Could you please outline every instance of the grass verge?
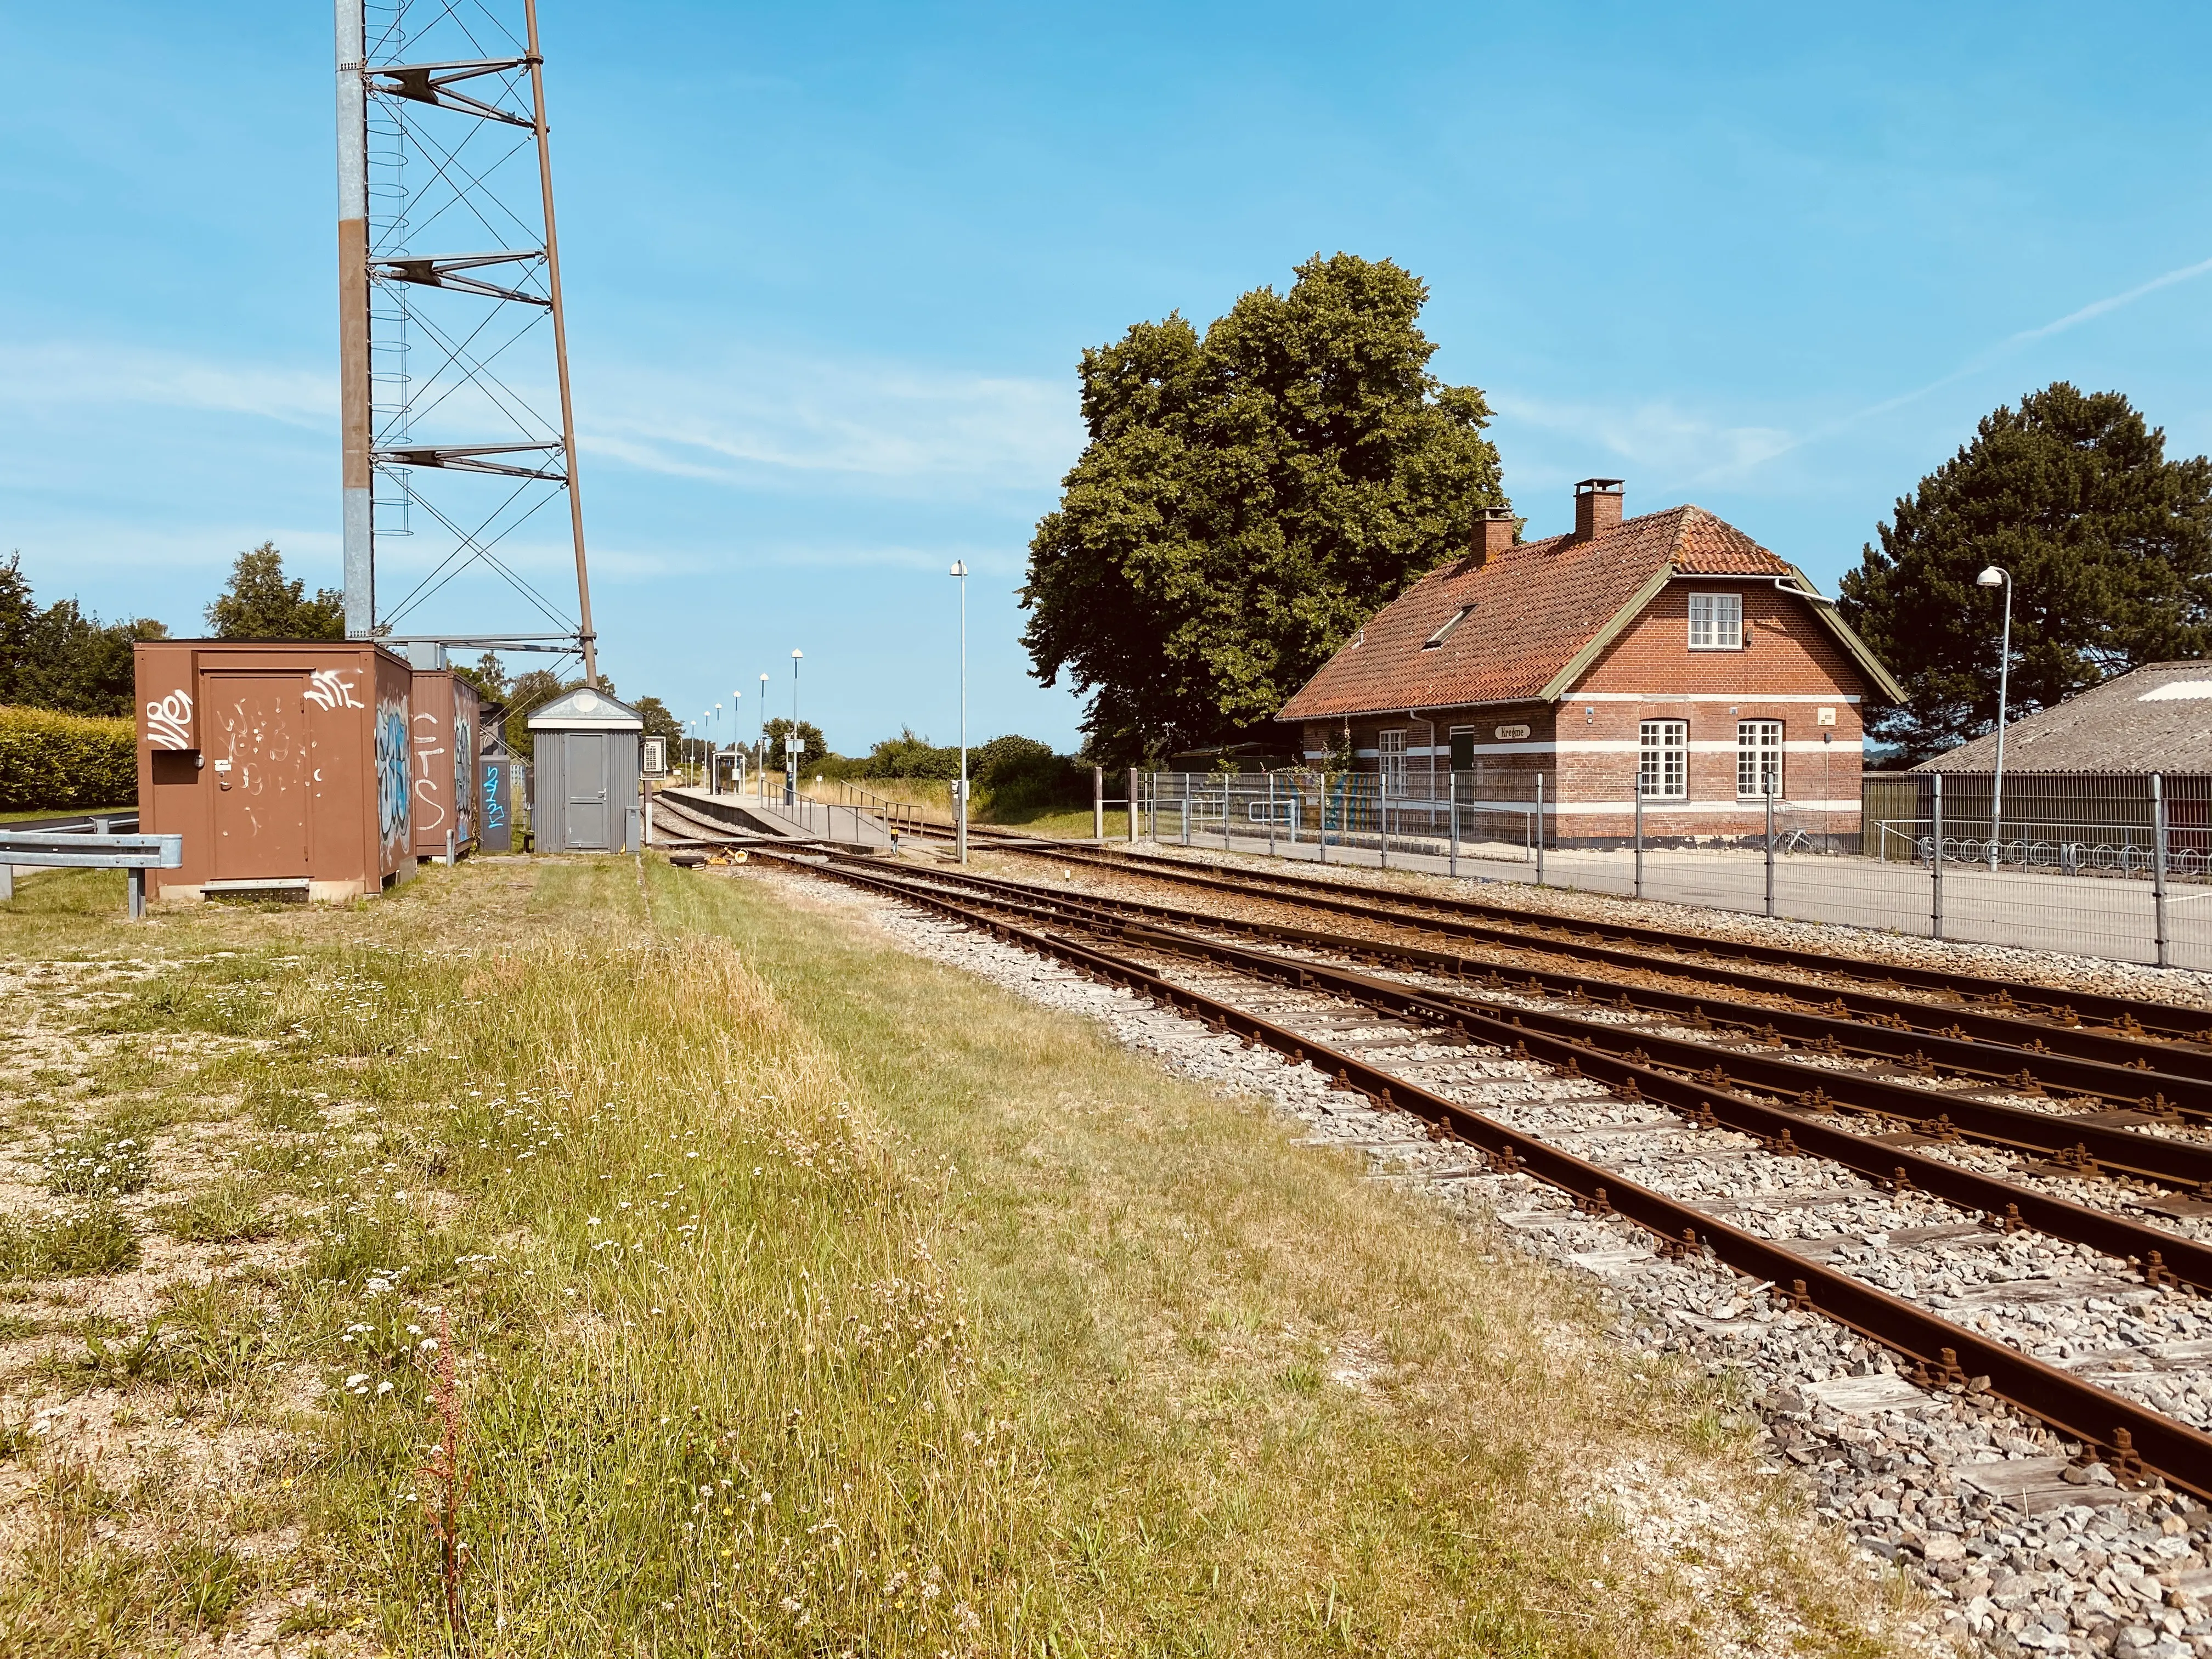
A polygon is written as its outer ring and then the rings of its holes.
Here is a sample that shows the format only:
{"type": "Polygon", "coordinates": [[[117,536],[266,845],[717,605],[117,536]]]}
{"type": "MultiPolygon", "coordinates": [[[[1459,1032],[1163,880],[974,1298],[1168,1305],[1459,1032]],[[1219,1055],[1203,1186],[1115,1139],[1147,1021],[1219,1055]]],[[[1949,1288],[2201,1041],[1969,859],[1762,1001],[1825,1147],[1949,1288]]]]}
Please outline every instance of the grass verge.
{"type": "MultiPolygon", "coordinates": [[[[434,872],[380,905],[326,913],[173,916],[138,936],[59,907],[5,919],[0,945],[156,950],[169,960],[79,1023],[100,1119],[155,1124],[143,1184],[94,1200],[145,1253],[64,1283],[28,1253],[13,1271],[86,1316],[3,1382],[13,1424],[65,1397],[86,1428],[15,1436],[17,1560],[0,1584],[0,1622],[55,1655],[143,1650],[202,1632],[291,1634],[334,1652],[967,1654],[1500,1653],[1876,1652],[1882,1607],[1756,1478],[1711,1388],[1611,1353],[1589,1293],[1291,1141],[1261,1108],[1170,1079],[1097,1032],[926,963],[775,884],[581,860],[434,872]],[[1621,1470],[1656,1476],[1731,1518],[1729,1597],[1650,1546],[1621,1470]],[[186,1478],[203,1443],[225,1449],[222,1480],[186,1478]],[[148,1065],[155,1043],[196,1045],[183,1072],[148,1065]],[[141,1451],[91,1450],[122,1415],[141,1451]],[[425,1451],[452,1428],[461,1458],[447,1474],[425,1451]],[[447,1622],[449,1559],[464,1624],[447,1622]]],[[[66,1124],[9,1142],[25,1191],[66,1124]]]]}

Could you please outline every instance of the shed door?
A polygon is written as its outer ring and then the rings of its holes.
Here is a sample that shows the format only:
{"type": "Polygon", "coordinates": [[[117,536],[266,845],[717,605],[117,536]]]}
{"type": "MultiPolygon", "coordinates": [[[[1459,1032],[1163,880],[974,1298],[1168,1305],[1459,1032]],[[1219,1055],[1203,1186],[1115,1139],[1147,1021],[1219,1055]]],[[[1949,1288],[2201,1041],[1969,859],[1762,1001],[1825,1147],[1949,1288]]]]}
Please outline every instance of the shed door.
{"type": "Polygon", "coordinates": [[[302,677],[293,674],[225,674],[206,676],[204,738],[207,763],[215,775],[213,879],[294,878],[307,873],[308,866],[307,738],[302,677]]]}
{"type": "Polygon", "coordinates": [[[563,836],[566,848],[576,850],[605,850],[614,846],[608,787],[610,763],[608,734],[599,732],[568,732],[562,735],[566,789],[563,836]]]}

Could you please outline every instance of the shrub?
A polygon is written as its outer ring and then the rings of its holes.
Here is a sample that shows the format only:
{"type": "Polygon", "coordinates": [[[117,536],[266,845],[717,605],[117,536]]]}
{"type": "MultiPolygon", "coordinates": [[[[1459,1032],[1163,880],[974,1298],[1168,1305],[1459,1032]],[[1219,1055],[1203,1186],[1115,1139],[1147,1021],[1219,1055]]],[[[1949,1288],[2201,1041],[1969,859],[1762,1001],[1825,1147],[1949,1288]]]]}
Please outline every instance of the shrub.
{"type": "Polygon", "coordinates": [[[137,797],[136,732],[131,720],[95,719],[21,708],[0,707],[0,810],[50,807],[66,810],[114,806],[135,803],[137,797]]]}

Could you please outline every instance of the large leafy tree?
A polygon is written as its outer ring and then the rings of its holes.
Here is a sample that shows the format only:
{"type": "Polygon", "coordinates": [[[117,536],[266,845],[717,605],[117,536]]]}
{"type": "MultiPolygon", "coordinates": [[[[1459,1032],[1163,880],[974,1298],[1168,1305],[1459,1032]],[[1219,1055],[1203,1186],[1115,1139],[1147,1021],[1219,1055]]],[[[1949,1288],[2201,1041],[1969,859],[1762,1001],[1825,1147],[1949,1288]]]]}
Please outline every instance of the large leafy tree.
{"type": "Polygon", "coordinates": [[[2009,571],[2013,580],[2011,716],[2045,708],[2145,662],[2202,655],[2212,632],[2212,461],[2166,459],[2164,439],[2119,392],[2087,394],[2060,381],[1983,418],[1974,440],[1896,504],[1894,514],[1840,585],[1840,610],[1906,687],[1908,701],[1876,714],[1871,730],[1908,764],[1992,729],[1996,717],[2002,590],[1978,587],[1976,575],[1991,564],[2009,571]]]}
{"type": "Polygon", "coordinates": [[[1024,636],[1036,678],[1049,686],[1063,673],[1091,700],[1085,720],[1092,758],[1115,766],[1260,727],[1375,610],[1468,544],[1480,508],[1505,504],[1496,450],[1482,434],[1490,413],[1480,390],[1442,384],[1425,367],[1435,348],[1417,325],[1427,287],[1396,264],[1340,254],[1306,261],[1286,294],[1266,287],[1245,295],[1201,336],[1178,313],[1131,327],[1121,341],[1084,352],[1079,375],[1088,445],[1035,534],[1023,605],[1032,614],[1024,636]]]}
{"type": "Polygon", "coordinates": [[[312,600],[305,596],[303,579],[286,578],[281,553],[272,542],[265,542],[258,548],[238,554],[228,584],[204,613],[214,638],[247,641],[308,641],[343,639],[344,627],[343,595],[337,590],[320,589],[312,600]]]}
{"type": "Polygon", "coordinates": [[[12,554],[0,563],[0,702],[87,715],[118,716],[131,713],[136,691],[132,641],[167,637],[166,626],[150,618],[104,624],[70,599],[40,608],[21,568],[20,556],[12,554]]]}

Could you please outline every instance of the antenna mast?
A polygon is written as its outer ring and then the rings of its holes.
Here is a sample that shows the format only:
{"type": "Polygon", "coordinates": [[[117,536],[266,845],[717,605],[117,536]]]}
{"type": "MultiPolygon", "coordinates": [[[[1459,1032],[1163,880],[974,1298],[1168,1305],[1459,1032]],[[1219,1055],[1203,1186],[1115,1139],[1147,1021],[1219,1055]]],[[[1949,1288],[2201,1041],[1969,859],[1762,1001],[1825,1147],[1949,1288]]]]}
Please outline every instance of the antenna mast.
{"type": "Polygon", "coordinates": [[[381,638],[459,577],[487,571],[502,579],[555,632],[425,635],[435,641],[580,655],[586,683],[598,684],[535,0],[336,0],[344,593],[348,637],[381,638]],[[574,614],[525,579],[509,540],[557,496],[565,495],[577,586],[574,614]],[[419,524],[428,546],[404,561],[412,584],[394,604],[379,601],[379,565],[398,563],[419,524]]]}

